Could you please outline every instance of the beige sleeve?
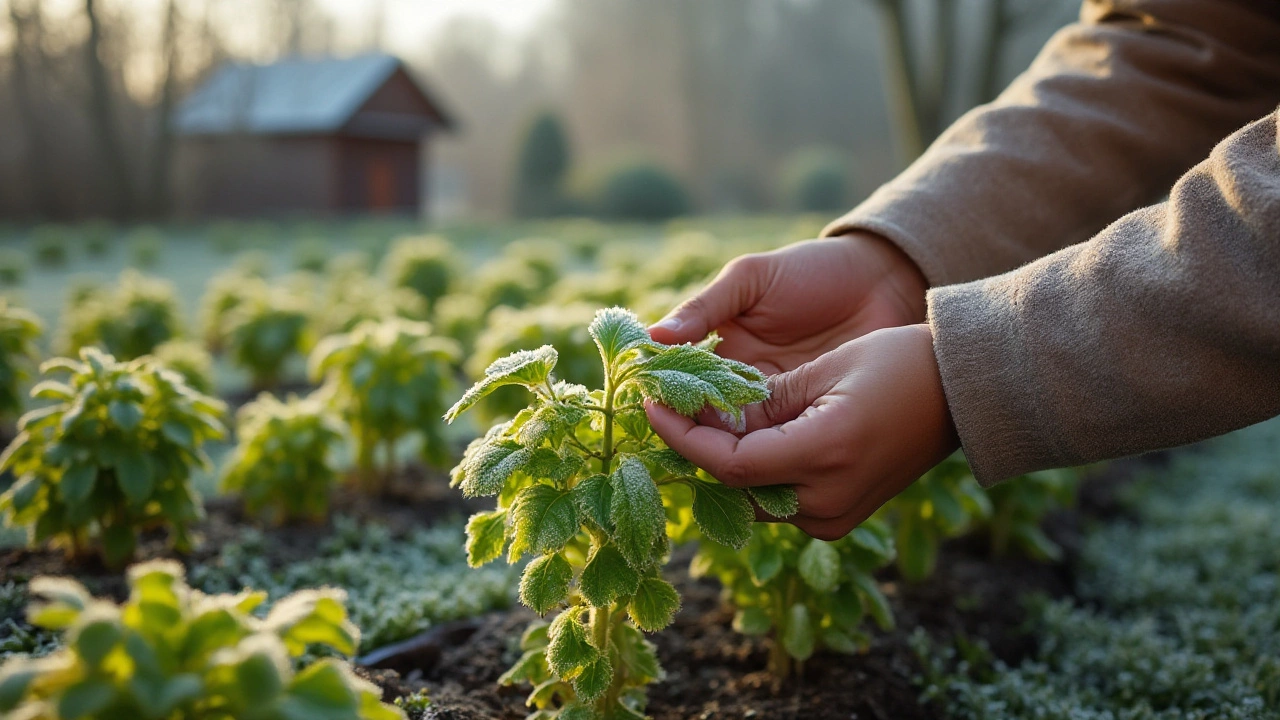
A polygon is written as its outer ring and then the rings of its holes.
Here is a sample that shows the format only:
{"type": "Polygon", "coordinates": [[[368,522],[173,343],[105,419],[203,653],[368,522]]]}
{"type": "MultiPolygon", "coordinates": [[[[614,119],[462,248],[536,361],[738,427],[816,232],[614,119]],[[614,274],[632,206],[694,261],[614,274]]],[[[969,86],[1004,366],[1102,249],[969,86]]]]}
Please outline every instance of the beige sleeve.
{"type": "Polygon", "coordinates": [[[1123,214],[1163,198],[1173,182],[1230,132],[1272,110],[1280,99],[1280,0],[1091,0],[1083,4],[1080,22],[1057,33],[1030,68],[995,101],[962,117],[910,168],[823,232],[829,236],[857,229],[875,231],[895,242],[917,263],[933,287],[997,275],[1091,236],[1123,214]]]}
{"type": "Polygon", "coordinates": [[[929,317],[946,395],[964,448],[979,480],[987,485],[1034,469],[1079,464],[1196,441],[1280,415],[1280,135],[1276,111],[1222,140],[1208,158],[1178,180],[1167,202],[1130,213],[1092,238],[998,277],[933,289],[929,295],[929,317]]]}

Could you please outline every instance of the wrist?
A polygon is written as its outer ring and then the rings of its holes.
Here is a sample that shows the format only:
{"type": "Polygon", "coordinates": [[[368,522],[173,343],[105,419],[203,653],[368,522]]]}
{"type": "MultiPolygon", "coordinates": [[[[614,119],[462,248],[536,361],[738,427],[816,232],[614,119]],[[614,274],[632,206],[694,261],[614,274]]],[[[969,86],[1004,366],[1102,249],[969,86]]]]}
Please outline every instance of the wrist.
{"type": "Polygon", "coordinates": [[[926,320],[927,306],[926,297],[929,287],[927,279],[917,264],[897,245],[885,236],[865,230],[855,230],[834,238],[847,242],[856,252],[858,262],[874,262],[878,289],[891,297],[899,307],[906,324],[922,323],[926,320]]]}

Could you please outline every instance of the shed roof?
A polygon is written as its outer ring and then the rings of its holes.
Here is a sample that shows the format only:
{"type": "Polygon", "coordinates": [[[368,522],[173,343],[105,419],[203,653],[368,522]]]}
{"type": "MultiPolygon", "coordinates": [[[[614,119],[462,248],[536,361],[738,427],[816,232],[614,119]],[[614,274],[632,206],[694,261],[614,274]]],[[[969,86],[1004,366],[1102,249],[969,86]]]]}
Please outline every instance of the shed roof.
{"type": "MultiPolygon", "coordinates": [[[[289,58],[267,65],[228,63],[216,72],[181,104],[174,115],[176,132],[185,135],[206,135],[236,133],[272,134],[328,133],[339,131],[371,96],[402,66],[402,62],[392,55],[377,53],[344,58],[289,58]]],[[[442,125],[448,128],[450,121],[419,85],[418,90],[432,107],[436,108],[442,125]]]]}

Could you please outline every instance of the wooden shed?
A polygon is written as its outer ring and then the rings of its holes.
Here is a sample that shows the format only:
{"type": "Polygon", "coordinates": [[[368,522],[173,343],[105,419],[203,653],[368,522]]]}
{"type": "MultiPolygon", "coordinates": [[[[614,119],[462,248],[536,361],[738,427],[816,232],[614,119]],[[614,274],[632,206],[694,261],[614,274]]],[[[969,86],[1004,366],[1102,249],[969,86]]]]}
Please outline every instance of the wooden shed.
{"type": "Polygon", "coordinates": [[[430,138],[437,132],[451,129],[454,123],[397,58],[381,53],[345,58],[287,59],[268,65],[232,63],[220,68],[179,107],[172,121],[179,140],[177,173],[179,208],[185,215],[203,217],[248,217],[301,215],[424,214],[430,138]]]}

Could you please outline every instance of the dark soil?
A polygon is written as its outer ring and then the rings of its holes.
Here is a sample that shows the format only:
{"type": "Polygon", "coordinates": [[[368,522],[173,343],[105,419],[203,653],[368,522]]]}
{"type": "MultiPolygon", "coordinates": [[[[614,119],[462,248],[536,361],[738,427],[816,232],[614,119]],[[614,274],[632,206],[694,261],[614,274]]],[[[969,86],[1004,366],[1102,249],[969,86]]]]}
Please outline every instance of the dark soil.
{"type": "MultiPolygon", "coordinates": [[[[1026,617],[1020,598],[1033,594],[1061,597],[1072,592],[1072,560],[1085,523],[1118,514],[1114,488],[1138,468],[1163,462],[1158,459],[1109,464],[1084,485],[1078,509],[1049,517],[1045,531],[1067,551],[1068,562],[1053,567],[1018,558],[991,558],[984,537],[967,537],[943,546],[935,575],[921,585],[905,585],[890,569],[882,578],[882,588],[893,606],[898,630],[874,633],[871,647],[862,655],[819,654],[808,661],[799,677],[780,687],[766,672],[767,641],[738,635],[730,627],[732,613],[719,599],[717,583],[687,578],[687,556],[673,560],[671,578],[678,585],[685,603],[673,626],[652,636],[668,678],[650,689],[649,714],[656,720],[696,718],[804,718],[808,720],[888,719],[903,720],[938,717],[937,709],[920,703],[915,679],[922,668],[907,639],[919,627],[943,643],[957,637],[986,644],[994,656],[1014,664],[1036,650],[1024,626],[1026,617]]],[[[516,641],[534,615],[521,607],[457,625],[385,665],[394,669],[360,668],[360,673],[382,686],[386,700],[425,688],[434,702],[426,717],[442,720],[521,719],[529,712],[523,702],[529,688],[500,688],[495,681],[518,656],[516,641]]],[[[482,506],[461,501],[441,474],[412,469],[396,480],[387,499],[371,500],[343,490],[332,506],[360,519],[376,519],[402,532],[442,517],[467,514],[482,506]]],[[[124,580],[95,559],[70,561],[55,551],[0,550],[0,581],[42,574],[73,574],[96,593],[121,597],[124,580]]],[[[207,520],[198,528],[204,543],[186,562],[204,561],[251,523],[230,501],[210,501],[207,520]]],[[[264,529],[272,563],[281,565],[310,556],[329,529],[328,523],[264,529]]],[[[139,557],[171,557],[162,532],[145,537],[139,557]]]]}

